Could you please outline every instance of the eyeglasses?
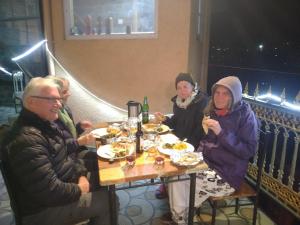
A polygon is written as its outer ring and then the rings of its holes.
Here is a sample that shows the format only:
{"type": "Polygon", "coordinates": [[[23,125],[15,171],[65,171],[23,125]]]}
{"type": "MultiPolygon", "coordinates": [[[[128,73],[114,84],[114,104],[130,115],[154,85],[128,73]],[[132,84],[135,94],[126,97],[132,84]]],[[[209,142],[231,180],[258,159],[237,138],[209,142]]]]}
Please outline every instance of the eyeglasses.
{"type": "Polygon", "coordinates": [[[52,103],[56,103],[57,101],[62,102],[62,98],[58,97],[51,97],[37,96],[31,96],[29,97],[40,99],[46,100],[52,103]]]}

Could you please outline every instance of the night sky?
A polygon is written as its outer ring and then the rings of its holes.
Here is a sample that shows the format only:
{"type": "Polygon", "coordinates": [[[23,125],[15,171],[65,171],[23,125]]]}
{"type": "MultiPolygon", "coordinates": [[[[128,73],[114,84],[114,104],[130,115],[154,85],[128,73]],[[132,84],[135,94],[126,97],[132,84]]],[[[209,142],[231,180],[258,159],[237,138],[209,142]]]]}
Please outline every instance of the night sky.
{"type": "Polygon", "coordinates": [[[286,87],[287,93],[292,100],[295,97],[300,89],[300,0],[212,0],[212,6],[210,30],[210,42],[209,65],[208,73],[210,78],[208,82],[208,87],[225,75],[237,75],[242,81],[244,86],[246,82],[250,82],[250,89],[254,89],[257,83],[261,86],[264,91],[272,85],[272,90],[278,94],[286,87]]]}
{"type": "Polygon", "coordinates": [[[300,0],[212,0],[212,15],[211,34],[214,41],[220,40],[219,35],[223,35],[224,42],[235,42],[235,44],[246,46],[260,42],[264,42],[272,44],[276,44],[285,41],[299,42],[300,38],[300,0]]]}

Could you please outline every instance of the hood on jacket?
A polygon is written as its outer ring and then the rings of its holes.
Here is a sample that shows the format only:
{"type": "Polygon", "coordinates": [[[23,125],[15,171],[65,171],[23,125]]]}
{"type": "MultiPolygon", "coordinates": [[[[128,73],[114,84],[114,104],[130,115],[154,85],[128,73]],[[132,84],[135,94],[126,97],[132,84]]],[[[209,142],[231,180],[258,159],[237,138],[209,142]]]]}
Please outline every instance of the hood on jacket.
{"type": "Polygon", "coordinates": [[[217,86],[220,85],[221,85],[229,89],[232,95],[233,99],[231,108],[236,105],[236,104],[242,100],[242,86],[240,81],[238,77],[234,76],[229,76],[225,77],[216,82],[212,87],[212,96],[213,96],[217,86]]]}

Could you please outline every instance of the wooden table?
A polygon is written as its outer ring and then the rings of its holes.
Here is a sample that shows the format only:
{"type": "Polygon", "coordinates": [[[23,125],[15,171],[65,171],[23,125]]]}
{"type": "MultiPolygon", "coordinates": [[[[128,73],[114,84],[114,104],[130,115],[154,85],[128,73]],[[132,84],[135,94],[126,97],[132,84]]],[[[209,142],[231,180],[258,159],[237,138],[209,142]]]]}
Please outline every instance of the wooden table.
{"type": "Polygon", "coordinates": [[[156,165],[154,157],[147,157],[147,153],[145,151],[144,153],[137,155],[136,161],[134,166],[130,167],[126,165],[126,160],[117,160],[111,163],[107,160],[103,159],[99,157],[98,163],[99,165],[99,172],[100,184],[103,186],[109,186],[111,220],[112,225],[117,225],[115,190],[116,191],[115,184],[121,184],[136,181],[148,179],[153,179],[163,177],[168,177],[181,175],[188,174],[190,175],[190,194],[189,211],[188,224],[192,225],[193,223],[195,195],[196,173],[205,169],[207,169],[207,164],[203,163],[198,164],[196,167],[189,168],[176,166],[172,164],[168,156],[163,156],[165,160],[163,165],[156,165]]]}

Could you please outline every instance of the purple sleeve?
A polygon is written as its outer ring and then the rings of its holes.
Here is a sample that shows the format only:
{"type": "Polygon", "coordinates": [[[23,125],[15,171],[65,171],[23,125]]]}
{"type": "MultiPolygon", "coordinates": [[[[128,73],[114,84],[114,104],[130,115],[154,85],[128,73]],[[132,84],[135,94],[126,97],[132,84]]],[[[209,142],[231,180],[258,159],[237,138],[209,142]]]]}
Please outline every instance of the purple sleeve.
{"type": "Polygon", "coordinates": [[[222,130],[218,136],[218,139],[220,143],[224,148],[224,150],[230,151],[230,152],[238,157],[246,160],[254,156],[257,144],[257,140],[258,130],[257,121],[253,112],[251,111],[245,115],[244,119],[240,121],[240,126],[238,130],[239,131],[230,131],[226,129],[227,128],[223,129],[222,130]]]}

